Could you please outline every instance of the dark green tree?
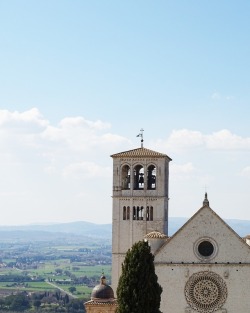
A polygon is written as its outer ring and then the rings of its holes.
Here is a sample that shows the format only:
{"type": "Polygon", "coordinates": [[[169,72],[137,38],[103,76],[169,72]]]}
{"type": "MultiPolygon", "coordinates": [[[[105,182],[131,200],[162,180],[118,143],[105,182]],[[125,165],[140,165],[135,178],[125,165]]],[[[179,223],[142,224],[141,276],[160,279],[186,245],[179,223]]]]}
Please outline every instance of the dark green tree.
{"type": "Polygon", "coordinates": [[[9,308],[14,311],[24,311],[30,308],[30,304],[28,299],[26,295],[22,294],[19,294],[14,296],[9,308]]]}
{"type": "Polygon", "coordinates": [[[64,304],[68,304],[69,302],[69,298],[68,294],[65,294],[64,300],[64,304]]]}
{"type": "Polygon", "coordinates": [[[117,313],[161,313],[160,306],[162,288],[159,284],[157,275],[155,274],[154,257],[147,242],[141,241],[134,244],[130,250],[129,248],[122,266],[122,273],[119,280],[117,291],[117,296],[118,306],[117,313]]]}
{"type": "Polygon", "coordinates": [[[68,288],[71,293],[75,292],[76,291],[76,287],[72,286],[71,286],[68,288]]]}
{"type": "Polygon", "coordinates": [[[41,305],[41,301],[37,299],[38,300],[34,300],[33,304],[36,309],[38,309],[41,305]]]}

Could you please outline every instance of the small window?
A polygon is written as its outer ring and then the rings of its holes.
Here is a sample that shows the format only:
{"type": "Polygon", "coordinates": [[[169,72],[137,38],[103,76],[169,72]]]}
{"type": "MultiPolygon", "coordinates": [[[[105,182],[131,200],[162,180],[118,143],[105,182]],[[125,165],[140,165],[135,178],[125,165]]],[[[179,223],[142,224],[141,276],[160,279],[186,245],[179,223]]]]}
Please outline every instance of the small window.
{"type": "Polygon", "coordinates": [[[136,220],[136,207],[134,205],[133,210],[133,220],[136,220]]]}
{"type": "Polygon", "coordinates": [[[150,221],[153,221],[153,208],[151,205],[150,210],[150,216],[149,217],[150,221]]]}
{"type": "Polygon", "coordinates": [[[214,248],[213,244],[209,241],[205,241],[207,240],[203,241],[198,245],[198,251],[201,256],[205,257],[209,257],[213,254],[214,250],[214,248]]]}
{"type": "Polygon", "coordinates": [[[137,205],[136,214],[136,220],[139,220],[140,207],[138,206],[137,205]]]}
{"type": "Polygon", "coordinates": [[[139,209],[138,219],[141,220],[143,220],[144,213],[144,209],[142,205],[139,209]]]}
{"type": "Polygon", "coordinates": [[[146,213],[146,220],[149,221],[153,221],[153,208],[154,207],[150,206],[151,207],[147,206],[146,213]]]}
{"type": "Polygon", "coordinates": [[[130,218],[130,207],[129,206],[127,207],[124,206],[123,209],[123,220],[129,220],[130,218]]]}
{"type": "Polygon", "coordinates": [[[141,207],[139,206],[135,207],[134,205],[133,210],[133,220],[143,220],[144,216],[144,208],[142,205],[141,207]]]}
{"type": "Polygon", "coordinates": [[[124,205],[123,210],[123,220],[126,220],[126,207],[124,205]]]}
{"type": "Polygon", "coordinates": [[[216,255],[218,251],[218,247],[216,241],[213,239],[209,237],[205,237],[200,239],[194,244],[194,251],[196,255],[199,259],[204,260],[204,261],[213,259],[216,255]]]}
{"type": "Polygon", "coordinates": [[[127,210],[127,220],[130,220],[130,207],[128,205],[127,210]]]}

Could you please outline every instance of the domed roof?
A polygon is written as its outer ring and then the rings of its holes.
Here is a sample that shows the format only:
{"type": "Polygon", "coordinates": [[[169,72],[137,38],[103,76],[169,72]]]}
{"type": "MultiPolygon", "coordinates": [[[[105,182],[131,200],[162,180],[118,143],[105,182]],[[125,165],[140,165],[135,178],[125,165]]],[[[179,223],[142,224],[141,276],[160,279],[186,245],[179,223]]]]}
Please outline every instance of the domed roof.
{"type": "Polygon", "coordinates": [[[93,290],[92,291],[91,296],[91,300],[96,300],[100,299],[101,300],[105,300],[114,299],[114,294],[113,290],[110,286],[106,284],[106,280],[105,276],[102,276],[101,279],[100,284],[95,286],[93,290]]]}
{"type": "Polygon", "coordinates": [[[164,234],[157,231],[153,231],[149,233],[144,236],[145,239],[165,239],[169,237],[164,234]]]}

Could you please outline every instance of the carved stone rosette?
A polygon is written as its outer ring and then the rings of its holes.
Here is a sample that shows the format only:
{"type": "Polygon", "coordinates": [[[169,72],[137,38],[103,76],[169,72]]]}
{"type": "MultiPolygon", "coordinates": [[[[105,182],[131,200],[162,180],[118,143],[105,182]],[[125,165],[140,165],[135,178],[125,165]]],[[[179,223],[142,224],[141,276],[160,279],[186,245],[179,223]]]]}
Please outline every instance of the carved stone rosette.
{"type": "Polygon", "coordinates": [[[203,271],[201,272],[195,273],[190,277],[185,286],[185,295],[187,302],[191,308],[201,313],[210,313],[214,312],[222,307],[225,302],[227,298],[227,288],[226,284],[222,278],[217,274],[213,272],[207,271],[203,271]]]}

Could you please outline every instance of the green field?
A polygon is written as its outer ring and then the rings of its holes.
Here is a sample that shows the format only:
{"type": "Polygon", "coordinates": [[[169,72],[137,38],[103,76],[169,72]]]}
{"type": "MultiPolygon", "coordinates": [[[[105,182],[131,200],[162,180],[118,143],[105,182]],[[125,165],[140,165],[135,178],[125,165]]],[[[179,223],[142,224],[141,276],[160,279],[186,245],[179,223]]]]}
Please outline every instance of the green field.
{"type": "Polygon", "coordinates": [[[58,288],[65,291],[65,292],[69,292],[69,288],[73,286],[77,289],[76,290],[73,295],[77,297],[85,296],[89,297],[94,285],[98,284],[100,276],[104,273],[107,277],[108,282],[111,275],[111,265],[105,265],[87,266],[80,263],[72,263],[70,264],[69,260],[61,259],[52,262],[50,261],[40,264],[37,269],[28,269],[24,270],[5,268],[0,268],[0,275],[15,275],[20,276],[24,274],[30,277],[42,277],[45,281],[38,282],[34,281],[26,281],[22,283],[8,282],[0,282],[0,290],[20,291],[35,292],[42,292],[47,291],[54,290],[58,288]],[[62,273],[66,270],[77,277],[84,277],[91,278],[93,281],[92,286],[88,286],[83,284],[74,284],[70,281],[70,277],[64,274],[59,274],[55,274],[58,269],[62,270],[62,273]],[[52,283],[50,285],[47,280],[52,283]],[[78,270],[72,270],[76,268],[78,270]]]}
{"type": "Polygon", "coordinates": [[[75,235],[65,233],[55,234],[54,233],[32,232],[31,235],[22,232],[14,233],[8,232],[5,236],[0,239],[0,299],[10,295],[25,291],[29,293],[38,293],[42,296],[48,292],[52,298],[54,293],[61,293],[64,297],[66,293],[70,299],[75,298],[84,299],[88,300],[95,285],[99,284],[103,272],[107,278],[107,283],[111,285],[111,245],[109,239],[75,235]]]}

